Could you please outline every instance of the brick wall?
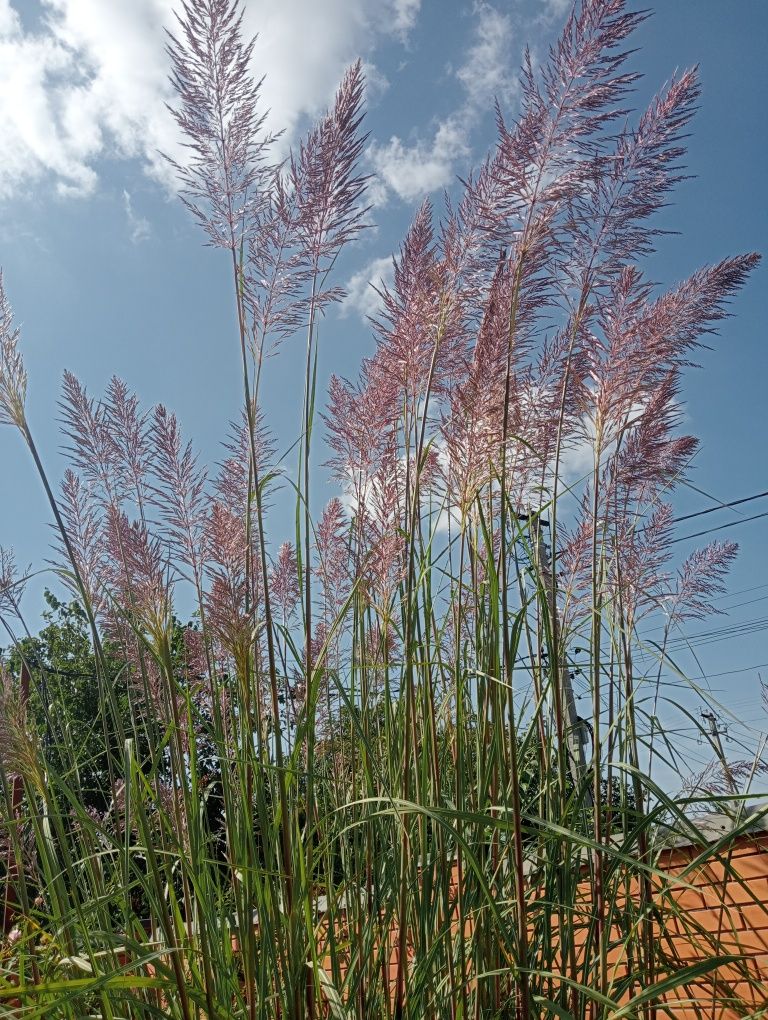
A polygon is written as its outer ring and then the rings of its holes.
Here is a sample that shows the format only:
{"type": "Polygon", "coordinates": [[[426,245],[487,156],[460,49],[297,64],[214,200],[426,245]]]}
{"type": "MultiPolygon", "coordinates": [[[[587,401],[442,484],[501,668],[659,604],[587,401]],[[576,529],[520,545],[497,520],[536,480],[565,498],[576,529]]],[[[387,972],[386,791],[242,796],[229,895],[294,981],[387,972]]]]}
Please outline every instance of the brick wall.
{"type": "MultiPolygon", "coordinates": [[[[737,837],[721,854],[707,853],[702,847],[678,846],[662,852],[656,866],[666,877],[654,876],[650,881],[656,913],[652,930],[657,956],[656,982],[700,961],[723,955],[739,957],[686,985],[666,993],[653,1015],[678,1020],[742,1020],[746,1017],[763,1015],[768,1019],[768,831],[737,837]]],[[[589,936],[593,896],[590,882],[586,878],[579,889],[577,921],[571,927],[577,958],[589,936]]],[[[382,936],[387,945],[381,953],[381,939],[376,945],[391,991],[394,996],[398,957],[399,929],[393,922],[382,936]]],[[[620,983],[632,970],[632,961],[624,958],[622,945],[625,941],[618,927],[609,934],[608,979],[620,983]]],[[[643,989],[639,978],[633,990],[621,996],[626,1004],[643,989]]],[[[633,878],[626,893],[634,899],[639,897],[638,881],[633,878]]],[[[349,936],[342,919],[335,930],[342,943],[349,936]]],[[[543,908],[533,891],[530,904],[531,916],[543,908]]],[[[470,942],[473,936],[472,922],[465,923],[464,939],[470,942]]],[[[614,898],[617,918],[622,914],[620,898],[614,898]]],[[[456,893],[456,869],[454,865],[452,887],[454,902],[456,893]]],[[[551,929],[555,947],[558,939],[555,921],[551,929]]],[[[453,922],[453,935],[458,935],[458,921],[453,922]]],[[[321,931],[321,945],[329,933],[321,931]]],[[[638,1012],[638,1017],[652,1015],[638,1012]]]]}
{"type": "Polygon", "coordinates": [[[679,1003],[668,1014],[679,1020],[738,1020],[765,1007],[768,1018],[768,833],[738,837],[722,854],[690,870],[692,861],[701,855],[701,848],[679,847],[662,855],[659,866],[672,876],[684,875],[691,888],[670,886],[659,896],[660,922],[655,929],[663,951],[674,962],[685,965],[717,955],[739,955],[739,962],[724,966],[702,981],[667,997],[670,1007],[676,998],[679,1003]],[[686,1005],[679,1002],[684,996],[693,1001],[686,1005]]]}

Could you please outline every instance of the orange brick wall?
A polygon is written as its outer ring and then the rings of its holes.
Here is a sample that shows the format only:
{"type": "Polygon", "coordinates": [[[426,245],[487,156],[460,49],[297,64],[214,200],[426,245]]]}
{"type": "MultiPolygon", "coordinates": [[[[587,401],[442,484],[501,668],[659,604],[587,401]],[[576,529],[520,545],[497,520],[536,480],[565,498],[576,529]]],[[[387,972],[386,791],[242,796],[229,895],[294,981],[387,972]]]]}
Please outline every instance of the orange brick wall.
{"type": "MultiPolygon", "coordinates": [[[[721,967],[697,986],[687,990],[679,989],[668,1001],[685,997],[698,1001],[686,1006],[678,1004],[672,1014],[679,1020],[737,1020],[768,1005],[768,834],[738,838],[722,859],[713,859],[685,876],[693,889],[670,887],[666,896],[660,896],[661,923],[656,926],[656,933],[666,954],[684,966],[716,955],[733,954],[740,956],[740,963],[721,967]],[[677,906],[680,916],[675,916],[670,900],[677,906]],[[742,1002],[730,1004],[734,997],[742,1002]]],[[[695,847],[669,851],[661,857],[660,867],[672,876],[681,874],[700,853],[695,847]]]]}
{"type": "MultiPolygon", "coordinates": [[[[738,838],[722,857],[689,871],[691,863],[702,853],[701,848],[679,848],[663,852],[657,866],[669,879],[652,878],[653,898],[658,913],[652,930],[659,957],[657,980],[694,963],[721,955],[737,955],[740,961],[725,965],[691,985],[667,993],[656,1015],[681,1020],[740,1020],[766,1006],[768,1019],[768,833],[738,838]],[[685,880],[686,886],[674,883],[676,877],[685,880]]],[[[393,923],[384,936],[388,946],[384,955],[390,990],[394,995],[399,929],[393,923]]],[[[581,887],[585,923],[574,925],[574,941],[577,947],[585,945],[592,902],[591,884],[585,879],[581,887]]],[[[627,975],[628,966],[620,948],[608,949],[609,978],[619,979],[627,975]]],[[[467,922],[464,938],[472,938],[472,924],[467,922]]],[[[637,880],[633,880],[630,896],[638,896],[637,880]]],[[[452,888],[456,891],[456,869],[454,865],[452,888]]],[[[617,930],[615,943],[623,941],[617,930]]],[[[536,909],[535,893],[530,908],[536,909]]],[[[458,922],[454,923],[454,935],[458,930],[458,922]]]]}

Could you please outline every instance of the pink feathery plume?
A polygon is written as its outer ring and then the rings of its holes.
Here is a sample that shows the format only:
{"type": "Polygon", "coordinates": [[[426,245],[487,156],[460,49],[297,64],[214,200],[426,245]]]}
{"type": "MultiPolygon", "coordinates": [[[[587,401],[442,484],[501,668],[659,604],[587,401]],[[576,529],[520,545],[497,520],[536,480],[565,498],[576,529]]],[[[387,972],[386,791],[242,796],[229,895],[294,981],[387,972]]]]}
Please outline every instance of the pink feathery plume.
{"type": "Polygon", "coordinates": [[[130,683],[144,710],[167,726],[173,721],[173,698],[179,710],[182,705],[180,694],[169,686],[169,679],[162,674],[153,650],[167,636],[172,616],[172,603],[170,583],[167,576],[167,558],[161,542],[151,534],[143,521],[130,521],[124,512],[110,507],[106,513],[104,528],[103,592],[102,609],[105,632],[119,649],[127,665],[130,683]]]}
{"type": "Polygon", "coordinates": [[[595,141],[623,111],[620,106],[638,76],[621,68],[630,53],[621,46],[645,15],[627,12],[624,0],[587,0],[571,15],[559,41],[553,48],[538,80],[527,53],[523,70],[521,113],[512,127],[497,107],[498,143],[494,153],[467,183],[463,200],[445,235],[448,266],[463,267],[470,282],[466,297],[481,318],[485,303],[482,272],[492,273],[501,245],[515,283],[516,305],[513,323],[511,302],[506,302],[508,343],[517,343],[532,336],[543,314],[554,305],[562,290],[558,278],[558,266],[566,265],[571,256],[566,240],[576,217],[576,204],[596,166],[595,141]]]}
{"type": "MultiPolygon", "coordinates": [[[[591,521],[592,509],[586,502],[582,507],[582,524],[585,534],[597,529],[602,557],[607,557],[612,595],[623,600],[626,613],[635,617],[661,603],[661,582],[654,584],[649,578],[659,576],[659,559],[669,559],[669,534],[657,510],[643,528],[639,525],[649,506],[683,478],[698,445],[694,438],[675,434],[682,418],[679,402],[680,366],[687,363],[689,350],[724,316],[727,299],[743,283],[756,260],[754,256],[741,256],[695,274],[690,280],[655,300],[637,268],[626,267],[608,282],[607,296],[599,298],[594,330],[578,339],[585,366],[573,419],[583,430],[583,441],[593,447],[599,430],[600,475],[597,520],[591,521]]],[[[585,572],[591,565],[582,562],[582,595],[592,586],[585,572]]]]}
{"type": "Polygon", "coordinates": [[[319,311],[344,297],[343,288],[325,286],[325,278],[341,251],[364,227],[367,210],[362,203],[368,179],[356,171],[367,136],[360,133],[364,82],[359,60],[346,74],[338,90],[333,107],[308,134],[290,159],[286,176],[276,173],[257,228],[248,242],[247,298],[253,321],[254,356],[261,357],[268,334],[275,345],[298,330],[319,311]]]}
{"type": "Polygon", "coordinates": [[[339,498],[334,498],[326,505],[316,528],[316,543],[317,563],[314,574],[320,579],[323,603],[326,614],[330,615],[342,604],[348,593],[351,583],[351,573],[349,539],[350,523],[339,498]]]}
{"type": "MultiPolygon", "coordinates": [[[[64,474],[60,490],[59,507],[69,542],[69,548],[65,548],[61,539],[57,536],[57,546],[65,569],[62,576],[67,579],[70,566],[70,555],[74,555],[76,565],[84,587],[95,613],[99,613],[104,609],[106,570],[105,555],[106,551],[102,525],[102,511],[93,494],[92,487],[82,482],[77,474],[68,468],[64,474]]],[[[79,586],[74,584],[75,594],[80,594],[79,586]]]]}
{"type": "Polygon", "coordinates": [[[453,398],[449,414],[443,423],[441,430],[445,444],[446,458],[441,466],[446,490],[450,495],[451,505],[456,507],[460,514],[467,512],[482,489],[491,482],[500,460],[500,450],[501,444],[497,417],[490,413],[484,413],[483,406],[473,402],[467,388],[453,398]]]}
{"type": "Polygon", "coordinates": [[[273,604],[281,614],[284,622],[288,621],[294,614],[299,603],[300,595],[298,565],[295,549],[290,542],[283,542],[279,548],[277,557],[269,573],[269,581],[273,604]]]}
{"type": "Polygon", "coordinates": [[[701,549],[694,551],[685,561],[677,574],[677,589],[670,597],[669,611],[670,621],[679,622],[689,619],[699,619],[709,614],[722,612],[716,608],[713,599],[725,591],[724,579],[738,552],[738,544],[729,541],[723,542],[716,541],[701,549]]]}
{"type": "Polygon", "coordinates": [[[719,757],[711,761],[702,771],[682,779],[682,788],[690,798],[700,797],[703,793],[707,798],[714,795],[731,796],[740,789],[746,791],[756,778],[768,774],[768,762],[760,758],[753,758],[737,760],[723,760],[719,757]]]}
{"type": "Polygon", "coordinates": [[[71,444],[65,448],[71,461],[80,472],[84,481],[93,486],[94,492],[107,507],[118,508],[126,494],[126,480],[118,469],[119,455],[105,405],[88,396],[86,389],[70,371],[64,371],[63,397],[59,402],[63,432],[71,444]]]}
{"type": "Polygon", "coordinates": [[[507,464],[508,483],[522,509],[538,509],[549,501],[552,481],[551,474],[559,441],[561,452],[570,448],[577,440],[580,387],[583,383],[585,368],[580,345],[572,342],[574,335],[581,337],[587,329],[588,318],[587,314],[577,326],[569,321],[565,328],[543,342],[535,359],[520,370],[513,393],[516,402],[511,424],[507,464]]]}
{"type": "Polygon", "coordinates": [[[369,478],[391,438],[398,417],[395,385],[384,374],[373,370],[371,359],[364,359],[359,383],[353,384],[333,375],[330,382],[327,409],[322,415],[328,431],[328,442],[333,454],[329,462],[335,477],[343,483],[351,486],[357,503],[361,500],[369,478]]]}
{"type": "MultiPolygon", "coordinates": [[[[441,459],[438,450],[431,445],[423,454],[419,470],[419,488],[422,495],[429,495],[437,492],[439,482],[441,478],[441,459]]],[[[415,479],[412,475],[410,482],[413,496],[415,488],[415,479]]]]}
{"type": "MultiPolygon", "coordinates": [[[[517,375],[522,348],[532,340],[543,312],[556,301],[556,267],[563,254],[563,227],[573,218],[572,203],[581,190],[592,158],[586,147],[588,137],[603,130],[620,112],[619,105],[637,76],[620,70],[628,55],[620,46],[643,16],[626,13],[623,1],[586,2],[571,17],[558,44],[553,48],[539,85],[528,58],[524,69],[522,114],[512,129],[498,110],[499,142],[495,153],[468,183],[462,206],[445,238],[450,244],[451,264],[473,266],[473,302],[482,321],[495,317],[499,339],[495,361],[505,381],[508,345],[515,344],[515,356],[509,368],[517,375]],[[478,285],[485,251],[485,264],[489,269],[502,245],[503,275],[497,269],[486,299],[478,285]]],[[[557,440],[562,394],[549,389],[538,392],[530,369],[527,377],[518,381],[530,391],[519,394],[524,404],[518,410],[530,419],[535,412],[535,437],[544,461],[557,440]]],[[[567,364],[563,379],[575,374],[569,339],[562,335],[567,364]]],[[[511,433],[520,422],[512,420],[509,426],[511,433]]],[[[548,369],[556,362],[550,356],[548,369]]],[[[511,380],[514,391],[519,382],[511,380]]]]}
{"type": "Polygon", "coordinates": [[[199,467],[190,442],[183,444],[176,416],[170,413],[161,405],[157,405],[152,416],[151,433],[153,450],[152,471],[155,481],[151,486],[150,499],[159,512],[171,551],[193,571],[196,581],[200,582],[202,567],[201,561],[207,504],[205,490],[207,473],[199,467]]]}
{"type": "Polygon", "coordinates": [[[586,367],[581,413],[592,423],[599,422],[604,436],[608,439],[616,439],[631,410],[646,397],[651,379],[647,373],[656,366],[644,343],[646,337],[642,325],[650,294],[650,288],[636,267],[626,267],[612,280],[605,300],[599,300],[593,328],[580,339],[586,367]]]}
{"type": "Polygon", "coordinates": [[[125,473],[130,482],[129,489],[141,515],[143,516],[147,482],[146,478],[151,458],[147,413],[142,411],[137,396],[129,391],[125,383],[114,375],[107,388],[104,401],[105,415],[105,425],[110,432],[118,470],[125,473]]]}
{"type": "MultiPolygon", "coordinates": [[[[509,328],[513,281],[509,262],[502,248],[493,279],[484,302],[472,358],[470,374],[477,389],[482,385],[498,387],[493,399],[498,402],[504,395],[503,381],[509,354],[509,328]]],[[[528,350],[528,343],[516,344],[515,354],[518,358],[528,350]]]]}
{"type": "Polygon", "coordinates": [[[561,606],[561,626],[564,633],[573,634],[589,618],[591,603],[591,561],[594,524],[589,509],[589,491],[582,496],[577,520],[571,528],[561,527],[558,538],[557,567],[557,591],[561,606]]]}
{"type": "Polygon", "coordinates": [[[418,211],[394,262],[394,286],[382,289],[382,312],[373,322],[378,351],[371,363],[371,373],[380,375],[396,384],[396,398],[402,405],[403,395],[411,404],[426,392],[428,384],[436,393],[445,390],[467,364],[466,335],[458,328],[460,308],[446,291],[443,270],[434,241],[431,204],[426,200],[418,211]]]}
{"type": "Polygon", "coordinates": [[[728,303],[744,285],[762,258],[756,253],[748,253],[723,260],[715,265],[698,270],[688,279],[650,304],[639,326],[650,363],[655,360],[661,371],[668,364],[682,365],[689,364],[690,352],[699,345],[702,337],[714,333],[717,324],[728,316],[728,303]]]}
{"type": "Polygon", "coordinates": [[[445,211],[440,228],[439,247],[443,257],[447,287],[458,296],[466,312],[477,325],[485,315],[485,302],[488,295],[489,279],[494,279],[498,273],[499,264],[506,261],[506,248],[491,245],[488,240],[488,210],[494,206],[493,194],[496,186],[492,174],[492,158],[488,155],[477,171],[469,174],[464,184],[461,200],[455,208],[447,194],[445,200],[445,211]]]}
{"type": "Polygon", "coordinates": [[[646,615],[658,609],[668,588],[670,579],[669,566],[672,525],[672,507],[663,502],[655,508],[643,525],[629,514],[615,522],[612,536],[613,554],[608,560],[606,586],[608,594],[620,604],[628,631],[646,615]]]}
{"type": "Polygon", "coordinates": [[[481,227],[481,217],[476,215],[469,191],[474,184],[474,178],[470,175],[458,206],[454,207],[449,196],[445,196],[445,207],[440,226],[437,244],[443,258],[446,289],[455,295],[461,306],[467,325],[477,325],[482,317],[481,305],[487,291],[488,281],[488,260],[486,255],[485,234],[481,227]]]}
{"type": "MultiPolygon", "coordinates": [[[[320,660],[321,655],[329,637],[328,628],[325,623],[320,622],[316,627],[312,637],[311,648],[311,658],[314,668],[325,665],[320,660]]],[[[306,675],[306,667],[303,674],[306,675]]]]}
{"type": "Polygon", "coordinates": [[[622,615],[627,634],[645,616],[661,607],[668,591],[672,509],[667,503],[659,504],[645,521],[639,517],[636,503],[613,515],[602,509],[596,521],[592,514],[592,489],[588,486],[583,495],[577,522],[572,529],[562,529],[558,544],[558,594],[563,632],[570,635],[584,634],[591,624],[593,605],[593,538],[597,529],[600,557],[604,564],[598,579],[598,597],[622,615]]]}
{"type": "Polygon", "coordinates": [[[27,376],[22,357],[18,349],[20,330],[14,323],[13,313],[5,291],[3,275],[0,269],[0,424],[12,424],[23,430],[25,425],[25,405],[27,385],[27,376]]]}
{"type": "Polygon", "coordinates": [[[167,574],[167,556],[159,539],[151,535],[146,525],[140,521],[131,522],[125,514],[109,508],[106,519],[106,575],[116,602],[116,611],[126,614],[155,638],[165,631],[171,612],[171,596],[167,574]]]}
{"type": "Polygon", "coordinates": [[[253,325],[253,355],[259,359],[264,351],[267,338],[271,339],[271,350],[306,325],[308,314],[307,288],[311,280],[312,273],[304,251],[297,247],[296,204],[298,197],[278,173],[275,178],[258,225],[249,239],[245,294],[253,325]]]}
{"type": "Polygon", "coordinates": [[[621,507],[631,502],[651,502],[663,488],[670,488],[684,479],[687,470],[699,446],[696,437],[675,435],[675,430],[681,421],[682,413],[678,398],[679,388],[679,373],[675,368],[660,382],[644,404],[633,406],[623,432],[621,448],[610,463],[610,485],[611,499],[616,492],[621,507]]]}
{"type": "Polygon", "coordinates": [[[646,518],[640,516],[640,507],[636,501],[621,504],[617,499],[612,505],[609,497],[602,500],[597,518],[592,513],[592,489],[589,485],[582,496],[577,522],[572,529],[562,529],[558,544],[558,596],[562,610],[561,620],[564,632],[573,635],[590,626],[593,607],[593,539],[597,531],[599,553],[603,566],[598,577],[598,598],[621,613],[627,634],[645,616],[662,607],[669,589],[670,573],[669,563],[672,528],[672,507],[666,503],[658,503],[646,518]]]}
{"type": "Polygon", "coordinates": [[[18,615],[19,611],[18,607],[28,580],[30,567],[25,573],[20,573],[16,563],[15,556],[11,549],[0,546],[0,613],[10,610],[14,615],[18,615]]]}
{"type": "MultiPolygon", "coordinates": [[[[543,70],[543,95],[552,113],[546,123],[548,130],[542,137],[553,137],[549,144],[560,151],[575,138],[592,135],[621,116],[624,111],[618,107],[640,76],[637,72],[621,72],[622,67],[632,51],[621,48],[624,42],[648,16],[646,12],[627,12],[626,0],[585,0],[579,7],[575,6],[543,70]]],[[[526,106],[533,111],[540,109],[542,93],[532,84],[527,61],[524,77],[528,94],[526,106]]]]}
{"type": "Polygon", "coordinates": [[[396,531],[385,526],[371,515],[365,518],[365,555],[360,565],[361,589],[371,603],[386,612],[397,587],[405,577],[406,569],[404,557],[405,549],[405,541],[400,530],[396,531]]]}
{"type": "Polygon", "coordinates": [[[374,324],[378,345],[374,357],[364,360],[358,382],[354,384],[332,377],[327,412],[324,416],[333,453],[330,463],[335,475],[349,488],[355,508],[363,507],[383,487],[388,469],[397,469],[396,434],[400,425],[413,430],[420,401],[429,388],[437,394],[444,393],[465,372],[469,355],[461,305],[446,290],[442,266],[438,258],[432,231],[432,213],[429,203],[423,203],[394,262],[394,285],[381,291],[383,311],[374,324]]]}
{"type": "Polygon", "coordinates": [[[206,653],[204,636],[200,630],[192,626],[185,626],[182,632],[184,668],[186,679],[188,683],[198,686],[203,678],[208,675],[208,659],[206,653]]]}
{"type": "Polygon", "coordinates": [[[754,253],[725,260],[713,267],[698,271],[691,278],[655,300],[651,300],[651,289],[635,267],[626,267],[611,281],[605,297],[599,300],[596,321],[600,333],[585,334],[586,339],[580,340],[581,354],[587,366],[582,395],[584,399],[583,412],[590,421],[600,420],[606,440],[617,440],[640,408],[655,398],[657,406],[670,406],[666,397],[661,402],[653,396],[660,388],[663,394],[677,377],[669,374],[673,368],[690,363],[690,353],[727,313],[727,302],[744,283],[760,258],[754,253]]]}
{"type": "MultiPolygon", "coordinates": [[[[162,675],[156,658],[146,646],[145,637],[137,633],[135,628],[142,626],[142,621],[129,618],[124,607],[111,604],[105,608],[103,616],[103,629],[110,642],[120,653],[121,660],[125,663],[127,680],[133,699],[144,715],[158,721],[165,727],[172,723],[173,715],[167,682],[162,675]]],[[[174,693],[178,707],[182,706],[178,694],[174,693]]]]}
{"type": "Polygon", "coordinates": [[[700,444],[694,436],[668,436],[652,419],[646,424],[644,420],[636,427],[625,441],[622,450],[615,463],[615,489],[622,504],[633,500],[633,505],[651,502],[663,490],[672,488],[684,479],[700,444]]]}
{"type": "MultiPolygon", "coordinates": [[[[402,560],[406,481],[406,467],[398,456],[394,434],[390,433],[390,438],[386,445],[380,444],[375,456],[355,464],[353,469],[338,474],[348,484],[352,502],[352,524],[346,524],[340,502],[333,501],[323,518],[321,525],[319,573],[329,594],[337,599],[348,588],[351,577],[360,576],[363,589],[372,601],[387,602],[402,575],[402,560]],[[344,548],[350,543],[349,554],[344,548]]],[[[354,449],[355,456],[363,456],[363,451],[354,449]]]]}
{"type": "MultiPolygon", "coordinates": [[[[27,711],[21,697],[18,685],[4,664],[0,661],[0,763],[6,776],[23,775],[25,758],[24,745],[28,742],[26,738],[27,728],[27,711]]],[[[6,812],[0,818],[0,835],[5,843],[7,837],[3,831],[6,812]]]]}
{"type": "MultiPolygon", "coordinates": [[[[290,186],[295,196],[296,243],[308,264],[316,271],[330,267],[343,246],[355,238],[362,228],[367,209],[361,206],[368,179],[356,171],[367,137],[360,132],[363,116],[364,75],[359,59],[346,73],[340,85],[332,108],[309,133],[290,160],[289,173],[290,186]]],[[[323,303],[343,296],[340,292],[327,291],[324,296],[316,295],[323,303]]]]}
{"type": "Polygon", "coordinates": [[[179,107],[169,109],[186,139],[190,159],[185,165],[169,158],[180,180],[182,200],[205,229],[211,244],[238,253],[241,238],[250,234],[275,170],[265,163],[273,138],[264,132],[265,115],[259,111],[260,85],[249,73],[255,39],[245,43],[242,38],[242,11],[239,0],[184,0],[178,20],[179,36],[169,33],[167,50],[172,66],[171,82],[179,100],[179,107]]]}
{"type": "Polygon", "coordinates": [[[587,0],[571,15],[557,44],[551,50],[539,84],[527,52],[523,70],[521,113],[512,129],[507,127],[501,111],[497,110],[499,146],[486,171],[480,175],[476,198],[483,201],[489,240],[494,244],[505,243],[516,234],[523,241],[526,259],[530,250],[539,263],[547,259],[547,249],[554,239],[548,229],[555,216],[566,210],[567,204],[580,192],[590,160],[588,141],[624,112],[620,105],[639,75],[621,70],[630,52],[621,48],[623,42],[644,18],[643,14],[627,12],[624,0],[587,0]]]}
{"type": "Polygon", "coordinates": [[[622,131],[606,152],[605,146],[595,146],[592,158],[586,162],[583,184],[569,203],[570,215],[567,222],[568,254],[561,267],[566,278],[580,291],[582,287],[604,283],[622,269],[624,264],[652,251],[654,238],[661,231],[647,227],[645,222],[663,206],[672,188],[683,179],[680,162],[685,153],[683,131],[693,115],[700,90],[696,71],[691,69],[675,80],[656,97],[642,116],[636,129],[622,131]]]}
{"type": "Polygon", "coordinates": [[[499,463],[502,439],[502,427],[509,340],[509,318],[511,277],[508,263],[502,253],[488,291],[470,364],[465,376],[451,389],[448,409],[444,414],[441,430],[447,454],[445,477],[447,487],[455,496],[456,505],[467,510],[480,488],[488,482],[499,463]]]}
{"type": "MultiPolygon", "coordinates": [[[[249,472],[251,452],[247,414],[243,411],[238,422],[230,422],[230,435],[224,446],[227,456],[220,465],[218,473],[213,483],[214,490],[225,505],[241,515],[245,521],[249,500],[249,472]]],[[[261,411],[257,410],[254,417],[254,445],[256,452],[256,467],[259,477],[263,477],[274,454],[274,444],[261,411]]]]}
{"type": "Polygon", "coordinates": [[[206,523],[206,571],[209,581],[205,602],[206,621],[226,654],[242,665],[249,655],[256,616],[261,600],[259,558],[254,550],[251,559],[251,571],[247,571],[247,537],[244,517],[216,499],[211,505],[206,523]]]}

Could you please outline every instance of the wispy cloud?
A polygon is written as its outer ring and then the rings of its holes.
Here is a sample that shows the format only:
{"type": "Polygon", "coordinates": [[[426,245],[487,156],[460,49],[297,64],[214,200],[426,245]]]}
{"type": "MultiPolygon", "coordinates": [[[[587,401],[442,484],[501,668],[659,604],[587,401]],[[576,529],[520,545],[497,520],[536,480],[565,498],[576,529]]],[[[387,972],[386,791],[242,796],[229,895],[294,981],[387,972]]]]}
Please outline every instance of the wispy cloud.
{"type": "Polygon", "coordinates": [[[469,141],[479,116],[494,97],[507,104],[515,98],[518,77],[513,72],[518,62],[513,59],[514,41],[511,17],[485,0],[477,0],[473,8],[474,22],[472,36],[462,64],[454,73],[462,88],[462,100],[456,109],[436,124],[430,139],[418,138],[408,144],[396,135],[383,144],[372,143],[368,151],[368,156],[382,183],[382,190],[377,196],[380,205],[391,192],[406,201],[412,201],[450,184],[460,162],[467,162],[471,152],[469,141]]]}
{"type": "Polygon", "coordinates": [[[132,243],[137,244],[148,239],[151,235],[151,226],[148,220],[144,217],[137,214],[134,210],[131,195],[127,190],[123,190],[123,203],[129,230],[129,236],[132,243]]]}
{"type": "Polygon", "coordinates": [[[562,23],[573,7],[575,0],[538,0],[539,9],[538,20],[548,23],[562,23]]]}
{"type": "Polygon", "coordinates": [[[421,0],[393,0],[393,10],[394,18],[393,25],[394,31],[403,36],[405,36],[412,31],[415,26],[421,6],[421,0]]]}
{"type": "Polygon", "coordinates": [[[380,290],[391,282],[393,275],[393,266],[391,257],[374,258],[353,275],[346,284],[347,296],[341,307],[341,315],[346,316],[355,311],[364,320],[369,316],[375,316],[381,305],[380,290]]]}
{"type": "Polygon", "coordinates": [[[450,116],[438,124],[431,140],[418,139],[411,144],[404,143],[400,137],[394,136],[384,145],[374,144],[370,146],[368,155],[384,187],[382,191],[375,195],[380,205],[386,201],[389,191],[396,193],[404,201],[412,201],[449,184],[453,178],[455,166],[460,158],[469,158],[470,152],[463,116],[450,116]]]}
{"type": "Polygon", "coordinates": [[[503,103],[511,102],[517,92],[517,62],[513,60],[513,50],[514,36],[510,14],[503,13],[484,0],[475,4],[475,31],[463,64],[455,73],[467,92],[465,106],[473,113],[495,96],[503,103]]]}
{"type": "Polygon", "coordinates": [[[43,0],[38,24],[25,29],[8,0],[0,0],[0,43],[0,147],[5,155],[0,168],[0,196],[7,198],[40,179],[49,179],[61,195],[88,195],[98,180],[96,165],[99,157],[140,157],[151,170],[161,173],[161,161],[155,150],[169,135],[169,123],[163,103],[168,94],[161,25],[171,14],[170,0],[112,0],[108,5],[92,0],[43,0]]]}
{"type": "Polygon", "coordinates": [[[10,5],[10,0],[0,0],[0,36],[9,35],[18,29],[18,15],[10,5]]]}
{"type": "MultiPolygon", "coordinates": [[[[40,0],[40,15],[34,22],[24,24],[18,14],[26,0],[0,0],[0,199],[8,199],[41,182],[49,182],[63,196],[86,196],[97,187],[101,159],[139,158],[146,171],[171,188],[172,178],[158,150],[177,152],[178,138],[165,104],[170,97],[163,27],[174,27],[174,0],[40,0]]],[[[279,5],[263,0],[251,0],[245,6],[245,31],[259,36],[254,53],[254,74],[264,80],[263,99],[273,128],[286,128],[283,144],[287,145],[306,120],[326,107],[345,68],[360,55],[369,59],[383,37],[402,37],[415,26],[420,4],[417,0],[335,0],[284,0],[279,5]]],[[[384,77],[374,69],[372,85],[379,94],[387,86],[384,77]]]]}

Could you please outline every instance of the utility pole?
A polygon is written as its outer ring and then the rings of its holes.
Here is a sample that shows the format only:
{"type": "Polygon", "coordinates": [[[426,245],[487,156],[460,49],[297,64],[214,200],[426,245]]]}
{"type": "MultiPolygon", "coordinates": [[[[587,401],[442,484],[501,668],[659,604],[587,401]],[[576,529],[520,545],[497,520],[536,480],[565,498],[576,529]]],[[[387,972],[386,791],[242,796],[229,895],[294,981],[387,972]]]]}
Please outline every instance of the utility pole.
{"type": "Polygon", "coordinates": [[[709,731],[707,735],[710,742],[716,752],[723,769],[723,773],[731,793],[737,796],[738,788],[733,775],[729,767],[722,742],[720,737],[728,735],[727,727],[720,724],[718,716],[710,709],[701,710],[701,716],[708,725],[709,731]]]}
{"type": "MultiPolygon", "coordinates": [[[[584,748],[586,728],[578,715],[572,681],[560,629],[556,601],[551,556],[544,538],[543,529],[549,525],[537,515],[531,514],[527,517],[532,523],[532,547],[539,581],[544,590],[552,629],[555,636],[555,644],[558,660],[556,667],[566,728],[565,737],[568,763],[576,789],[580,788],[587,771],[587,764],[584,748]]],[[[589,796],[591,804],[592,797],[590,789],[589,796]]]]}

